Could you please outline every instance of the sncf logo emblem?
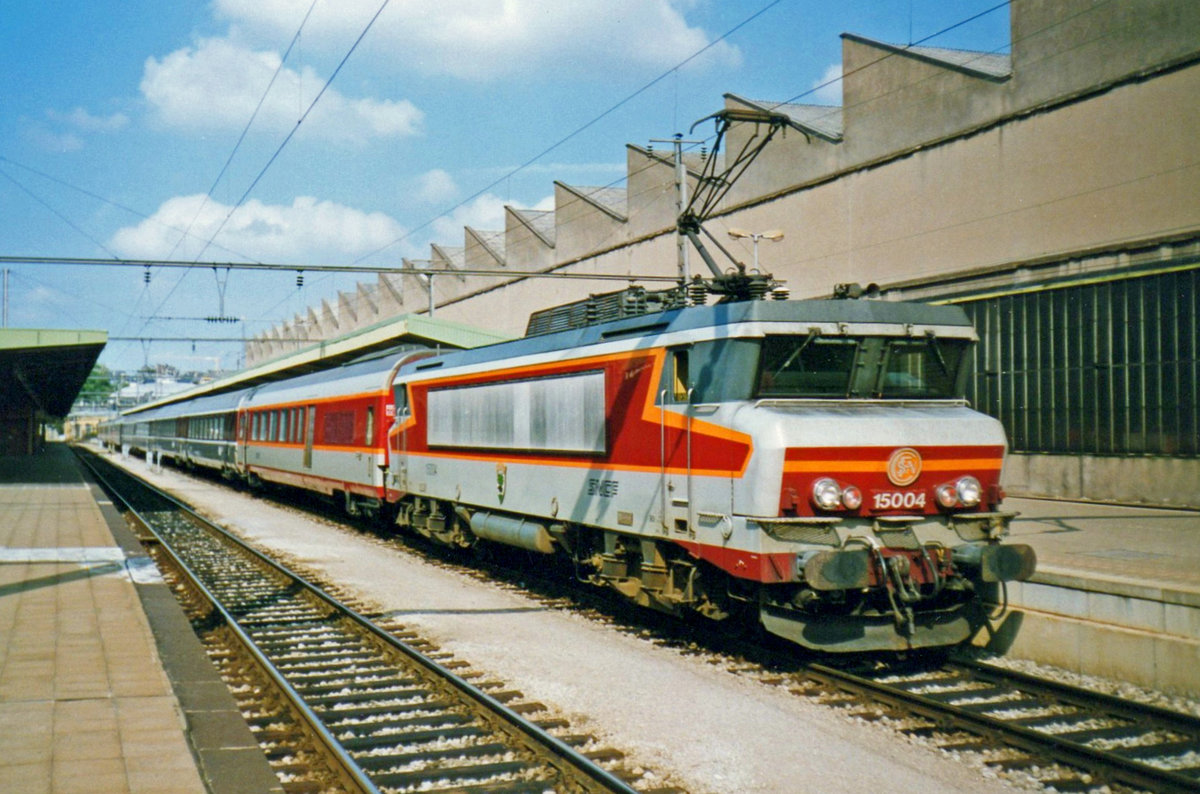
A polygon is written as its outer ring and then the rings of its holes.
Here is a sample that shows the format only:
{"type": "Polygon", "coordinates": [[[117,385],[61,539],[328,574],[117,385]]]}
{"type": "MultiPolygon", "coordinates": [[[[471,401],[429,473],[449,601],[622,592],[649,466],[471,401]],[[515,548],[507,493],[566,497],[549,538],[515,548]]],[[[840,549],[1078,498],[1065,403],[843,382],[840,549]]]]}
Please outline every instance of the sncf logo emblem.
{"type": "Polygon", "coordinates": [[[913,448],[901,448],[894,451],[889,458],[887,466],[887,477],[894,485],[902,487],[907,486],[914,482],[921,473],[922,461],[920,454],[913,448]]]}

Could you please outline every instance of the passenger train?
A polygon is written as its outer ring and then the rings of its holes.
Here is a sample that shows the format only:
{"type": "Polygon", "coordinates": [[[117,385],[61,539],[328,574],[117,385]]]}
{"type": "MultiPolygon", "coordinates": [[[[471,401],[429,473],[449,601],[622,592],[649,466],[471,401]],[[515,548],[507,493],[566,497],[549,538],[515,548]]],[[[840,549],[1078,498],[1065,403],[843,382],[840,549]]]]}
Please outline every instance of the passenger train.
{"type": "Polygon", "coordinates": [[[107,443],[214,469],[251,484],[273,482],[332,495],[349,510],[456,547],[494,542],[526,549],[533,561],[558,557],[580,581],[611,588],[637,603],[680,616],[696,615],[736,627],[756,626],[809,649],[832,652],[896,651],[959,644],[986,620],[980,593],[990,583],[1027,579],[1036,565],[1027,545],[1003,543],[1012,515],[1001,511],[1000,474],[1007,443],[999,421],[972,410],[963,397],[975,332],[959,307],[870,300],[752,301],[659,307],[597,322],[576,304],[550,315],[522,339],[450,353],[408,349],[247,390],[128,413],[103,431],[107,443]]]}

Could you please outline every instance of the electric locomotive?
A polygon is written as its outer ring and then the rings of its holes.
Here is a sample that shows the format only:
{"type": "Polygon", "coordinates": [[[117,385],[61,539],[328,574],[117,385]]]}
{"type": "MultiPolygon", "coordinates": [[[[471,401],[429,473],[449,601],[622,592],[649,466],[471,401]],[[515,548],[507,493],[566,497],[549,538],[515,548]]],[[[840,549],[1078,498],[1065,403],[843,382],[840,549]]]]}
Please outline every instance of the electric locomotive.
{"type": "Polygon", "coordinates": [[[951,646],[967,639],[984,620],[979,590],[990,583],[1025,579],[1034,572],[1034,552],[1026,545],[1002,543],[1012,515],[1001,511],[1000,472],[1007,444],[999,422],[970,408],[963,396],[975,331],[958,307],[870,300],[744,301],[646,311],[643,292],[641,311],[607,322],[590,322],[596,298],[535,317],[526,338],[403,364],[394,379],[395,423],[389,432],[387,484],[401,526],[452,545],[497,542],[568,561],[579,580],[611,588],[639,604],[677,615],[697,615],[734,626],[754,625],[811,649],[837,653],[951,646]]]}

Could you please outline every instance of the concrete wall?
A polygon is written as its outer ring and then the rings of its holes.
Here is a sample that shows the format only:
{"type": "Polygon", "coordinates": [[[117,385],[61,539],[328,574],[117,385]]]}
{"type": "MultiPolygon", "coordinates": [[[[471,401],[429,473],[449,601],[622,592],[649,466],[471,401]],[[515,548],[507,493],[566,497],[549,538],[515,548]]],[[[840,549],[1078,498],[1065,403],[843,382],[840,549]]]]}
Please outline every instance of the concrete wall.
{"type": "Polygon", "coordinates": [[[1200,509],[1200,460],[1185,458],[1010,453],[1006,458],[1002,486],[1012,495],[1089,500],[1153,506],[1187,507],[1200,509]]]}

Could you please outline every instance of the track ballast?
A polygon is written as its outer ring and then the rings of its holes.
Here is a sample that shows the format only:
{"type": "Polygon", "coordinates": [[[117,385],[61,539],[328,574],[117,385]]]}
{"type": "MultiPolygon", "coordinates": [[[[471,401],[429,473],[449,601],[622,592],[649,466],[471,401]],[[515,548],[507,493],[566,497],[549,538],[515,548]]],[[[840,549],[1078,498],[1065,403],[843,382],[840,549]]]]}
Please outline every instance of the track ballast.
{"type": "Polygon", "coordinates": [[[495,794],[526,792],[636,792],[624,778],[597,762],[618,760],[620,753],[588,747],[588,737],[555,737],[546,728],[563,728],[561,721],[534,721],[521,714],[541,712],[541,705],[518,702],[520,694],[475,685],[388,630],[373,623],[163,493],[90,455],[86,460],[111,492],[127,505],[134,520],[153,536],[158,558],[169,557],[180,578],[176,584],[196,622],[241,644],[241,650],[210,651],[227,676],[241,682],[243,709],[253,699],[249,720],[288,790],[298,792],[337,788],[370,792],[447,791],[495,794]]]}

